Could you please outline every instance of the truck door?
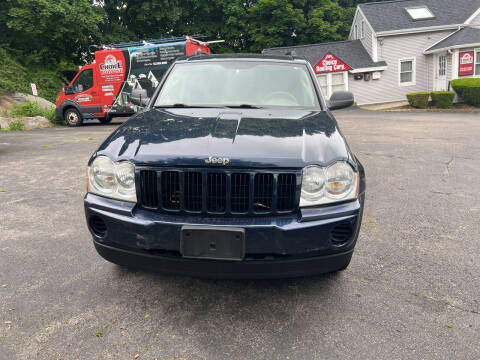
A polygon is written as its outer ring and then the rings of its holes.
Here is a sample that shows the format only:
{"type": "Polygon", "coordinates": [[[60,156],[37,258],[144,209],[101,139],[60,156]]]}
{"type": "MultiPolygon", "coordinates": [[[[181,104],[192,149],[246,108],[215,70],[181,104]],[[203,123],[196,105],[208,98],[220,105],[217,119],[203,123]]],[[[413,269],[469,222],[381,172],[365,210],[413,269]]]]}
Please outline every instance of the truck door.
{"type": "Polygon", "coordinates": [[[102,110],[100,92],[98,91],[98,87],[94,82],[94,73],[93,68],[86,68],[79,73],[72,83],[72,87],[74,94],[73,100],[80,106],[80,111],[83,118],[87,118],[95,113],[102,113],[102,110]]]}

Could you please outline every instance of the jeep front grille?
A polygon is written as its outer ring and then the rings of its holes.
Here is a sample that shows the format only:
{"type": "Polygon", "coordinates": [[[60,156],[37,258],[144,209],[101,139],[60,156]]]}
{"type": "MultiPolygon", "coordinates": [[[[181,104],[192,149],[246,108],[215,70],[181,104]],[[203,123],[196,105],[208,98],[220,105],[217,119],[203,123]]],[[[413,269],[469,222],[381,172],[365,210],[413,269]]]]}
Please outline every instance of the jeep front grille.
{"type": "Polygon", "coordinates": [[[291,213],[297,209],[300,195],[301,172],[294,170],[270,171],[257,171],[228,169],[201,169],[141,168],[137,176],[139,205],[152,210],[198,214],[272,214],[291,213]]]}

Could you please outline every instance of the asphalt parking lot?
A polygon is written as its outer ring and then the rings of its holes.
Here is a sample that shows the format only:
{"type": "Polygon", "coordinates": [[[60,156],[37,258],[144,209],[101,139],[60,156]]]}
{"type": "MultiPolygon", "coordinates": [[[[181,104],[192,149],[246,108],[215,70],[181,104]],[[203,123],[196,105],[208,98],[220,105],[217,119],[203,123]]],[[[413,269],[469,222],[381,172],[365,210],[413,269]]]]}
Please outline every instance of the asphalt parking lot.
{"type": "Polygon", "coordinates": [[[84,220],[82,199],[85,192],[85,168],[88,159],[99,144],[119,123],[106,126],[94,124],[75,129],[62,127],[14,133],[0,133],[0,359],[135,359],[217,359],[480,359],[480,118],[478,114],[422,113],[390,113],[347,110],[336,115],[352,149],[365,166],[367,177],[367,201],[361,234],[351,265],[345,272],[308,278],[268,281],[218,281],[154,274],[123,269],[105,261],[96,254],[84,220]]]}

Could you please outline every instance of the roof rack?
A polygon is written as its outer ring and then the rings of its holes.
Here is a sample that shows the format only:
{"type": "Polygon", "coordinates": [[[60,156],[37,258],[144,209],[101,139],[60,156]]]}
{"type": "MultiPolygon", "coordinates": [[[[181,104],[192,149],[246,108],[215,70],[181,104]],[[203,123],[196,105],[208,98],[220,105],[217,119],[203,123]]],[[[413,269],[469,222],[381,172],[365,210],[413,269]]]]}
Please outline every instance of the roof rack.
{"type": "Polygon", "coordinates": [[[88,48],[88,53],[93,54],[96,48],[98,50],[115,49],[127,48],[129,47],[150,45],[155,44],[161,44],[175,42],[190,40],[195,40],[193,41],[202,42],[195,39],[205,38],[205,35],[196,34],[195,35],[175,37],[175,36],[156,39],[152,39],[137,41],[124,42],[120,43],[116,43],[104,45],[90,45],[88,48]]]}

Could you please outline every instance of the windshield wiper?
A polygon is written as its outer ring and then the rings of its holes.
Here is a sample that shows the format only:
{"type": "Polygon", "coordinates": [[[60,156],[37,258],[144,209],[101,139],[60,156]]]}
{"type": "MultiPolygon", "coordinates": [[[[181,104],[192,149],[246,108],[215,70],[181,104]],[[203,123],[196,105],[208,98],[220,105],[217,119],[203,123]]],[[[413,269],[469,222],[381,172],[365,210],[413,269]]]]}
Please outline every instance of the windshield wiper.
{"type": "Polygon", "coordinates": [[[212,106],[193,105],[186,104],[180,103],[175,103],[177,104],[165,105],[156,105],[153,107],[158,108],[211,108],[212,106]]]}
{"type": "Polygon", "coordinates": [[[261,107],[249,104],[241,104],[239,105],[225,105],[225,107],[232,108],[238,108],[255,109],[261,109],[261,107]]]}

